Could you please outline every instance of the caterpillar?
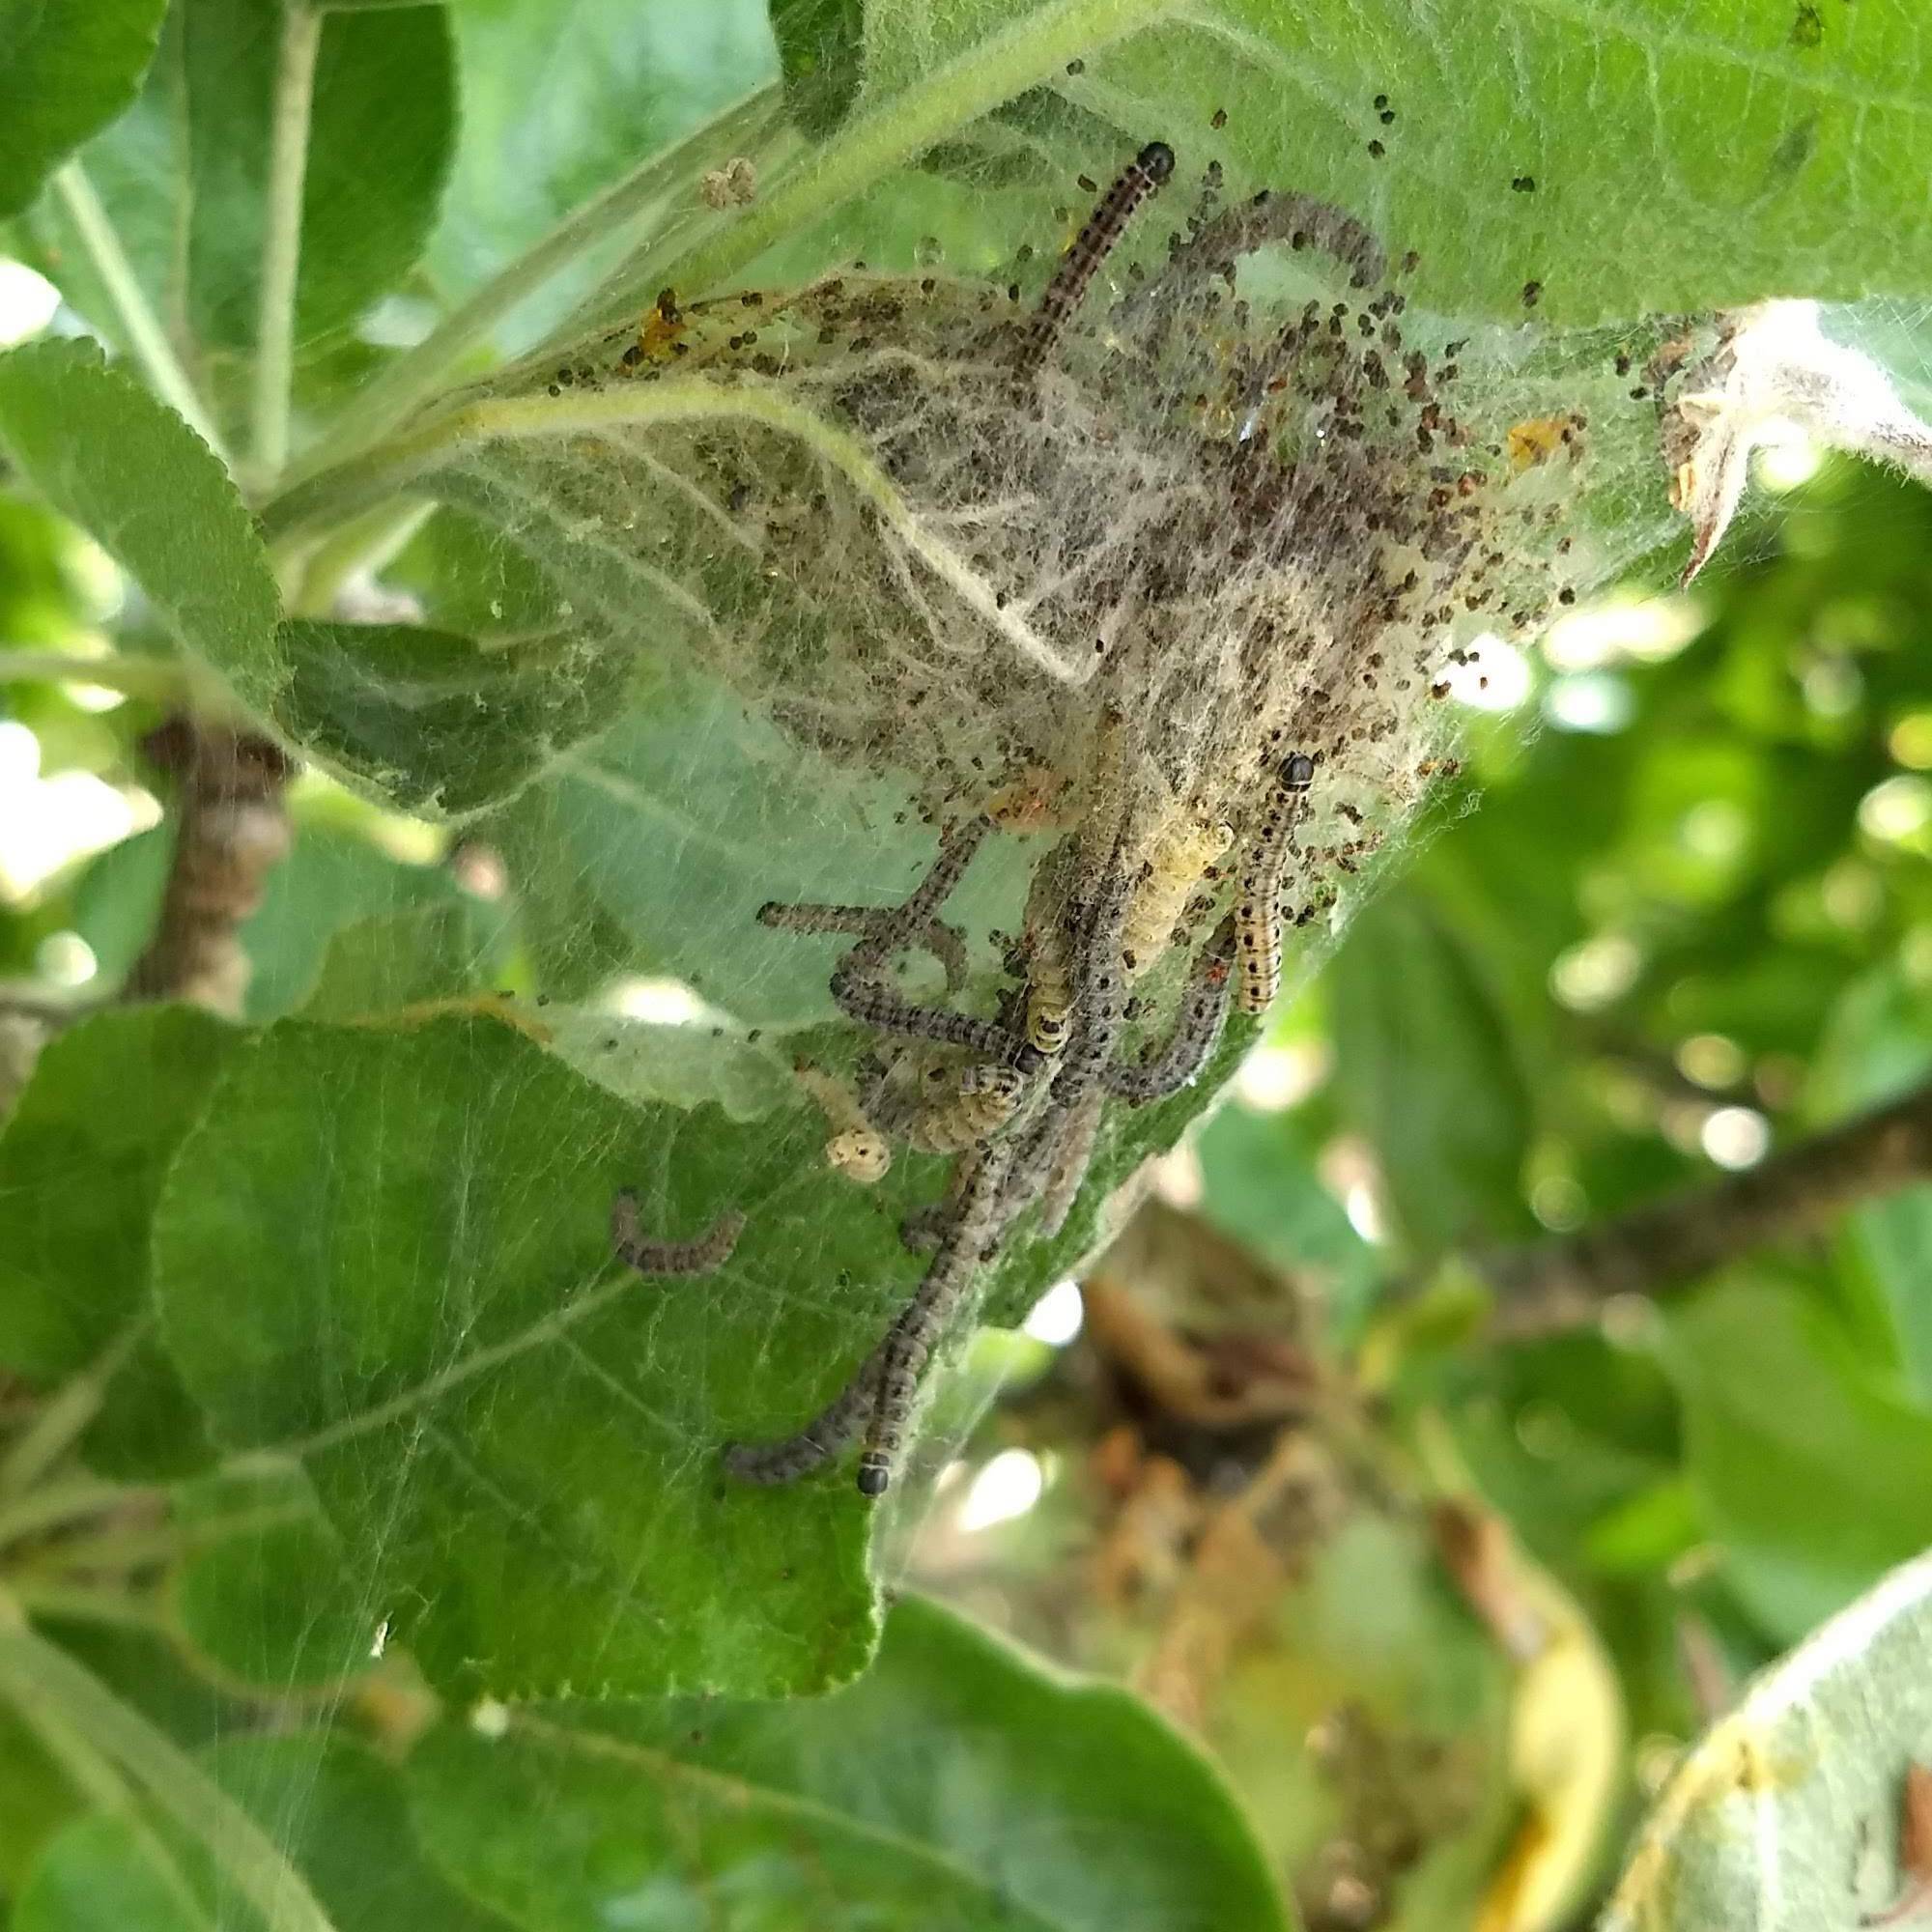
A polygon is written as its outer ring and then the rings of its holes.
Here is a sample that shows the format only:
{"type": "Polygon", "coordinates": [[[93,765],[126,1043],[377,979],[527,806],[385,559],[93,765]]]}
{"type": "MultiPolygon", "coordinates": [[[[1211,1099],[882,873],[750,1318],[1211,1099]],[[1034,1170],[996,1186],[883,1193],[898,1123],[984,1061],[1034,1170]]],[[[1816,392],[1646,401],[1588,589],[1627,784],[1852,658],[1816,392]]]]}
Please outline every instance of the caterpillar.
{"type": "Polygon", "coordinates": [[[1059,1054],[1065,1045],[1075,1000],[1070,964],[1061,932],[1049,924],[1034,935],[1028,957],[1028,985],[1023,1027],[1029,1042],[1040,1053],[1049,1057],[1059,1054]]]}
{"type": "Polygon", "coordinates": [[[960,1076],[955,1095],[920,1114],[909,1123],[907,1138],[914,1151],[940,1153],[957,1152],[981,1144],[1004,1127],[1017,1110],[1028,1087],[1023,1076],[1009,1066],[997,1065],[969,1065],[960,1076]]]}
{"type": "Polygon", "coordinates": [[[846,1084],[836,1076],[802,1062],[794,1066],[795,1080],[817,1102],[832,1132],[823,1149],[827,1165],[864,1186],[877,1183],[891,1169],[892,1155],[889,1142],[871,1122],[846,1084]]]}
{"type": "Polygon", "coordinates": [[[1192,974],[1179,1014],[1168,1041],[1156,1055],[1134,1065],[1111,1065],[1104,1075],[1107,1092],[1135,1107],[1170,1096],[1191,1083],[1208,1058],[1225,1023],[1230,994],[1230,960],[1234,940],[1234,922],[1226,921],[1203,950],[1192,974]]]}
{"type": "Polygon", "coordinates": [[[699,1275],[714,1271],[727,1262],[745,1227],[745,1216],[736,1210],[723,1215],[706,1234],[690,1241],[655,1240],[642,1236],[636,1193],[626,1188],[614,1197],[611,1218],[611,1235],[616,1256],[639,1273],[655,1276],[699,1275]]]}
{"type": "Polygon", "coordinates": [[[1076,1104],[1066,1116],[1051,1151],[1041,1189],[1037,1233],[1041,1239],[1052,1239],[1062,1232],[1089,1170],[1104,1109],[1104,1093],[1097,1086],[1076,1104]]]}
{"type": "Polygon", "coordinates": [[[1022,371],[1035,369],[1050,350],[1066,319],[1075,309],[1109,254],[1119,242],[1136,210],[1171,178],[1177,161],[1173,150],[1164,141],[1150,141],[1113,183],[1066,252],[1043,295],[1021,350],[1022,371]]]}
{"type": "Polygon", "coordinates": [[[849,1017],[879,1032],[904,1035],[965,1048],[982,1058],[1030,1074],[1044,1063],[1038,1049],[996,1023],[938,1007],[919,1006],[905,1000],[875,980],[843,965],[831,977],[830,989],[834,1000],[849,1017]]]}
{"type": "Polygon", "coordinates": [[[1242,870],[1235,925],[1238,978],[1238,1004],[1242,1012],[1256,1016],[1265,1011],[1278,989],[1281,969],[1280,895],[1284,864],[1293,840],[1293,829],[1314,778],[1315,760],[1304,753],[1293,753],[1281,762],[1265,801],[1263,821],[1252,841],[1242,870]]]}
{"type": "Polygon", "coordinates": [[[1130,901],[1122,933],[1122,955],[1129,979],[1137,978],[1161,955],[1191,891],[1210,866],[1224,854],[1233,842],[1233,832],[1225,823],[1190,821],[1173,829],[1156,842],[1130,901]]]}
{"type": "Polygon", "coordinates": [[[874,1405],[857,1472],[857,1487],[863,1496],[873,1500],[885,1493],[898,1457],[921,1376],[935,1345],[965,1300],[980,1268],[983,1251],[1002,1224],[1001,1199],[1011,1155],[1009,1147],[993,1149],[978,1160],[961,1195],[958,1208],[917,1292],[889,1334],[880,1353],[874,1405]]]}

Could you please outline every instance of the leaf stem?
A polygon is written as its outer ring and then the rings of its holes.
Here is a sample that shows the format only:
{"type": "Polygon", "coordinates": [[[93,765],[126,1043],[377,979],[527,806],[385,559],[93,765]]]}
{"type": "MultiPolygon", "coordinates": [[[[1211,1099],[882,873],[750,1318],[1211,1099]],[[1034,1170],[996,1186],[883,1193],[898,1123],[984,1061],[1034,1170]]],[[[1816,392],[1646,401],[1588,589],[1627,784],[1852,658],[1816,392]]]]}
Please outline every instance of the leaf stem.
{"type": "Polygon", "coordinates": [[[31,1629],[11,1600],[0,1599],[0,1693],[35,1724],[64,1722],[103,1755],[122,1766],[145,1791],[157,1809],[204,1843],[237,1889],[260,1913],[272,1932],[334,1932],[333,1924],[303,1878],[261,1829],[193,1759],[139,1712],[125,1703],[62,1648],[31,1629]]]}
{"type": "Polygon", "coordinates": [[[292,470],[288,481],[298,484],[367,447],[436,391],[451,366],[485,338],[492,327],[589,248],[638,227],[669,193],[714,157],[750,147],[761,147],[781,125],[782,112],[777,85],[768,85],[738,100],[671,147],[662,150],[573,211],[526,251],[484,283],[422,340],[366,384],[292,470]]]}
{"type": "Polygon", "coordinates": [[[225,464],[229,459],[211,413],[169,342],[165,328],[147,299],[113,224],[77,157],[67,161],[53,176],[53,187],[68,213],[110,300],[128,346],[157,396],[178,413],[225,464]]]}
{"type": "Polygon", "coordinates": [[[291,404],[291,384],[304,190],[314,77],[323,28],[323,13],[306,0],[285,0],[271,112],[270,146],[261,261],[252,414],[252,462],[264,483],[279,475],[287,461],[291,404]]]}
{"type": "Polygon", "coordinates": [[[156,1491],[121,1485],[83,1473],[60,1483],[44,1486],[0,1507],[0,1550],[31,1535],[104,1513],[117,1504],[151,1497],[156,1491]]]}
{"type": "Polygon", "coordinates": [[[3,1586],[29,1615],[149,1631],[166,1631],[166,1619],[149,1603],[124,1589],[100,1584],[81,1584],[59,1579],[9,1577],[3,1586]]]}
{"type": "Polygon", "coordinates": [[[0,647],[0,684],[18,682],[80,682],[131,695],[165,698],[180,696],[189,680],[181,663],[160,656],[115,652],[95,657],[72,653],[0,647]]]}
{"type": "Polygon", "coordinates": [[[133,1322],[92,1362],[71,1378],[43,1404],[27,1429],[0,1459],[0,1498],[23,1495],[62,1459],[98,1414],[107,1386],[141,1339],[146,1322],[133,1322]]]}
{"type": "Polygon", "coordinates": [[[1181,12],[1186,0],[1050,0],[1002,32],[988,36],[873,109],[856,115],[712,241],[667,264],[666,278],[682,293],[702,295],[795,231],[809,227],[872,184],[889,168],[916,156],[958,128],[1044,80],[1069,58],[1131,35],[1181,12]]]}

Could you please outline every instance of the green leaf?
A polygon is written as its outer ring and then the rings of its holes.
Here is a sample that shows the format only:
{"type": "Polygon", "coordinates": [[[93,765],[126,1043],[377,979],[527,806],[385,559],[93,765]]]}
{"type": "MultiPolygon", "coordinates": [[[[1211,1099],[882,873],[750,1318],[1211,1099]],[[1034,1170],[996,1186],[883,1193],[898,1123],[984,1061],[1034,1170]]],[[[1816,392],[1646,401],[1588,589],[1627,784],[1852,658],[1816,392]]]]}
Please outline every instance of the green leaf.
{"type": "MultiPolygon", "coordinates": [[[[343,1737],[316,1731],[234,1738],[201,1754],[200,1762],[222,1788],[264,1826],[309,1881],[338,1932],[502,1932],[505,1921],[450,1887],[427,1864],[408,1830],[399,1776],[367,1747],[343,1737]]],[[[257,1926],[262,1921],[200,1847],[136,1817],[105,1816],[81,1821],[62,1833],[43,1856],[18,1906],[15,1924],[39,1932],[212,1932],[212,1927],[257,1926]]]]}
{"type": "Polygon", "coordinates": [[[1352,1227],[1341,1204],[1321,1181],[1316,1164],[1320,1147],[1306,1124],[1291,1112],[1261,1113],[1236,1100],[1211,1116],[1196,1144],[1204,1178],[1201,1212],[1210,1223],[1287,1271],[1326,1308],[1331,1333],[1339,1342],[1350,1332],[1365,1312],[1380,1270],[1376,1252],[1352,1227]]]}
{"type": "Polygon", "coordinates": [[[368,1666],[380,1644],[380,1627],[370,1616],[362,1591],[345,1568],[342,1547],[298,1467],[260,1466],[220,1472],[176,1488],[171,1518],[192,1548],[172,1577],[170,1604],[192,1651],[229,1680],[281,1696],[338,1685],[368,1666]]]}
{"type": "Polygon", "coordinates": [[[331,938],[317,985],[298,1010],[308,1019],[342,1021],[370,1018],[467,993],[477,985],[479,960],[468,907],[453,900],[368,918],[344,926],[331,938]]]}
{"type": "MultiPolygon", "coordinates": [[[[422,254],[435,222],[456,138],[454,52],[445,7],[426,5],[404,9],[327,14],[314,69],[295,321],[298,344],[351,324],[371,302],[399,284],[422,254]]],[[[280,0],[186,0],[184,39],[191,191],[186,242],[190,322],[205,343],[240,350],[255,345],[266,211],[270,123],[284,10],[280,0]]]]}
{"type": "MultiPolygon", "coordinates": [[[[1814,1112],[1825,1118],[1840,1117],[1894,1098],[1932,1074],[1932,1028],[1928,1028],[1922,993],[1898,967],[1888,965],[1853,983],[1838,1002],[1820,1050],[1814,1077],[1814,1112]]],[[[1932,1402],[1932,1299],[1924,1291],[1932,1272],[1932,1185],[1920,1183],[1854,1208],[1846,1219],[1845,1245],[1875,1281],[1896,1337],[1900,1359],[1911,1388],[1921,1403],[1932,1402]]]]}
{"type": "MultiPolygon", "coordinates": [[[[452,175],[445,214],[429,258],[439,285],[466,291],[531,245],[588,197],[775,74],[777,65],[762,0],[712,0],[698,13],[683,0],[558,0],[546,7],[466,5],[452,9],[458,47],[465,135],[452,175]],[[545,78],[541,89],[528,84],[536,71],[545,78]]],[[[554,291],[540,298],[546,314],[560,315],[554,291]]],[[[695,196],[677,212],[696,213],[695,196]]]]}
{"type": "Polygon", "coordinates": [[[1354,923],[1327,979],[1336,1054],[1336,1090],[1343,1114],[1376,1151],[1402,1232],[1423,1253],[1439,1253],[1473,1236],[1497,1236],[1527,1223],[1520,1179],[1531,1129],[1531,1099],[1501,1007],[1462,940],[1418,896],[1392,892],[1369,906],[1354,923]]]}
{"type": "Polygon", "coordinates": [[[1932,1758],[1932,1558],[1921,1558],[1894,1571],[1752,1685],[1740,1705],[1689,1753],[1655,1806],[1602,1924],[1603,1932],[1818,1932],[1818,1928],[1878,1924],[1922,1871],[1900,1870],[1901,1811],[1907,1768],[1932,1758]]]}
{"type": "Polygon", "coordinates": [[[254,970],[246,993],[249,1019],[265,1021],[293,1010],[317,991],[334,934],[358,922],[466,904],[447,868],[398,861],[358,829],[317,819],[299,826],[292,855],[270,872],[261,904],[242,929],[242,939],[254,970]]]}
{"type": "Polygon", "coordinates": [[[211,667],[246,702],[266,712],[283,677],[274,643],[281,600],[264,548],[240,495],[218,461],[181,419],[86,342],[46,340],[0,355],[0,440],[30,482],[59,510],[88,530],[135,581],[181,644],[211,667]]]}
{"type": "Polygon", "coordinates": [[[0,1710],[0,1899],[15,1896],[25,1873],[43,1846],[82,1803],[35,1732],[13,1710],[0,1710]]]}
{"type": "Polygon", "coordinates": [[[293,620],[280,638],[291,666],[276,720],[306,750],[373,786],[401,810],[458,818],[508,798],[574,744],[601,728],[624,702],[637,662],[627,644],[567,629],[485,650],[469,638],[401,624],[354,625],[293,620]]]}
{"type": "Polygon", "coordinates": [[[493,1740],[451,1724],[431,1735],[407,1768],[417,1827],[432,1859],[465,1888],[534,1932],[603,1923],[696,1924],[724,1908],[734,1923],[1019,1932],[1160,1932],[1213,1925],[1262,1932],[1286,1925],[1285,1911],[1244,1819],[1208,1764],[1146,1707],[1118,1688],[1063,1681],[933,1605],[912,1598],[894,1609],[876,1665],[857,1686],[807,1707],[692,1702],[616,1709],[569,1704],[509,1713],[507,1733],[493,1740]]]}
{"type": "Polygon", "coordinates": [[[1685,1405],[1686,1463],[1709,1533],[1721,1543],[1732,1585],[1768,1631],[1792,1640],[1865,1588],[1889,1565],[1932,1544],[1932,1416],[1905,1403],[1853,1352],[1816,1301],[1770,1281],[1756,1280],[1709,1292],[1671,1317],[1665,1360],[1685,1405]]]}
{"type": "MultiPolygon", "coordinates": [[[[1183,9],[1170,0],[992,0],[970,9],[867,9],[862,99],[832,142],[777,184],[751,219],[666,277],[681,288],[711,285],[822,211],[1025,90],[1045,85],[1114,127],[1121,158],[1155,134],[1176,147],[1186,180],[1220,158],[1234,193],[1264,185],[1303,189],[1373,219],[1393,250],[1420,248],[1419,298],[1440,311],[1520,320],[1524,283],[1543,283],[1539,314],[1562,323],[1707,309],[1795,290],[1831,298],[1922,294],[1932,282],[1932,239],[1911,235],[1921,193],[1922,102],[1932,91],[1932,53],[1905,18],[1833,14],[1781,0],[1636,11],[1615,22],[1518,4],[1449,20],[1422,20],[1401,0],[1375,0],[1339,17],[1250,0],[1183,9]],[[1837,188],[1854,175],[1871,191],[1849,210],[1837,188]],[[1283,88],[1293,91],[1298,110],[1281,113],[1283,88]]],[[[1063,156],[1066,181],[1096,156],[1063,156]]]]}
{"type": "Polygon", "coordinates": [[[815,1116],[740,1128],[713,1112],[625,1107],[495,1018],[445,1017],[402,1032],[282,1023],[239,1057],[183,1154],[155,1226],[156,1271],[169,1348],[226,1447],[299,1454],[360,1584],[370,1631],[386,1619],[438,1683],[478,1682],[505,1694],[574,1687],[631,1694],[678,1687],[766,1693],[821,1689],[861,1667],[873,1638],[865,1508],[845,1473],[792,1492],[749,1491],[724,1481],[716,1461],[724,1439],[782,1435],[813,1414],[871,1345],[915,1270],[883,1213],[860,1212],[822,1176],[815,1116]],[[733,1207],[750,1216],[736,1254],[715,1276],[642,1281],[611,1260],[610,1206],[623,1186],[638,1188],[650,1233],[692,1239],[733,1207]]]}
{"type": "Polygon", "coordinates": [[[43,1389],[89,1371],[117,1348],[127,1350],[107,1386],[106,1399],[85,1440],[90,1461],[112,1474],[169,1472],[199,1464],[208,1453],[199,1419],[146,1325],[150,1315],[150,1224],[169,1164],[205,1104],[219,1067],[239,1036],[195,1009],[144,1007],[106,1010],[78,1022],[47,1042],[30,1085],[0,1136],[0,1361],[43,1389]]]}
{"type": "Polygon", "coordinates": [[[810,134],[820,137],[835,128],[850,109],[862,83],[866,20],[863,0],[773,0],[771,15],[789,101],[800,126],[810,134]]]}
{"type": "Polygon", "coordinates": [[[154,54],[166,0],[0,0],[0,220],[20,213],[32,202],[46,177],[67,155],[128,105],[154,54]]]}
{"type": "Polygon", "coordinates": [[[170,1856],[152,1833],[109,1812],[75,1819],[48,1845],[24,1885],[11,1921],[14,1932],[122,1932],[136,1925],[146,1932],[213,1932],[213,1923],[170,1856]]]}

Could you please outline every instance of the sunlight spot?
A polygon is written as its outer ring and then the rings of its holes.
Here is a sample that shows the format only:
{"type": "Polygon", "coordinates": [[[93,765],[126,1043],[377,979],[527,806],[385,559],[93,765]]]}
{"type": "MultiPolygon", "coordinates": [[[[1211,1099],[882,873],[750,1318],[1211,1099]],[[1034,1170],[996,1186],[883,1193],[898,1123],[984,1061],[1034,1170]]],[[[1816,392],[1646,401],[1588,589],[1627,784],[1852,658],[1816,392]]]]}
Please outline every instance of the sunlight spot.
{"type": "Polygon", "coordinates": [[[495,1699],[485,1697],[472,1709],[469,1719],[470,1727],[479,1736],[492,1741],[499,1740],[506,1735],[511,1725],[512,1714],[507,1705],[495,1699]]]}
{"type": "Polygon", "coordinates": [[[1885,781],[1866,793],[1858,808],[1859,824],[1868,836],[1883,842],[1896,844],[1913,839],[1932,822],[1932,783],[1919,777],[1900,775],[1885,781]]]}
{"type": "Polygon", "coordinates": [[[1529,695],[1535,679],[1528,659],[1520,650],[1492,633],[1484,633],[1472,639],[1466,648],[1473,662],[1447,665],[1440,673],[1454,699],[1476,709],[1501,713],[1520,706],[1529,695]]]}
{"type": "Polygon", "coordinates": [[[955,1523],[961,1533],[970,1534],[1024,1515],[1036,1505],[1044,1488],[1044,1475],[1038,1459],[1026,1449],[1015,1448],[1000,1451],[977,1473],[961,1504],[955,1523]]]}
{"type": "Polygon", "coordinates": [[[1594,675],[1564,675],[1554,680],[1545,695],[1543,702],[1544,715],[1558,728],[1605,736],[1624,729],[1635,712],[1635,700],[1629,684],[1619,676],[1594,675]]]}
{"type": "Polygon", "coordinates": [[[707,1005],[687,983],[671,978],[638,978],[622,980],[612,989],[609,1003],[611,1009],[627,1017],[657,1025],[677,1026],[696,1024],[711,1012],[707,1005]]]}
{"type": "Polygon", "coordinates": [[[1706,609],[1696,596],[1636,597],[1614,596],[1562,615],[1550,627],[1541,642],[1546,661],[1557,671],[1577,672],[1599,668],[1622,659],[1657,664],[1677,654],[1699,633],[1706,620],[1706,609]]]}
{"type": "Polygon", "coordinates": [[[158,801],[140,787],[115,787],[89,771],[66,770],[43,779],[39,775],[40,744],[33,731],[14,721],[0,721],[0,899],[19,904],[70,865],[159,822],[158,801]]]}
{"type": "Polygon", "coordinates": [[[52,318],[61,300],[56,287],[32,268],[12,258],[0,257],[0,347],[10,347],[39,333],[52,318]]]}
{"type": "Polygon", "coordinates": [[[98,960],[92,949],[79,934],[70,929],[47,934],[35,951],[35,976],[58,987],[73,988],[84,985],[94,979],[98,970],[98,960]]]}
{"type": "Polygon", "coordinates": [[[1559,1002],[1577,1011],[1590,1011],[1608,1006],[1628,992],[1634,983],[1642,967],[1642,955],[1635,943],[1623,934],[1604,933],[1577,944],[1560,954],[1550,967],[1550,988],[1559,1002]]]}
{"type": "Polygon", "coordinates": [[[1901,718],[1892,727],[1889,740],[1889,750],[1898,763],[1912,770],[1932,769],[1932,711],[1918,711],[1901,718]]]}
{"type": "Polygon", "coordinates": [[[1023,1332],[1033,1339],[1054,1347],[1063,1347],[1070,1343],[1079,1333],[1084,1318],[1084,1306],[1077,1282],[1067,1277],[1051,1286],[1023,1322],[1023,1332]]]}
{"type": "Polygon", "coordinates": [[[1819,658],[1805,668],[1801,683],[1806,707],[1816,716],[1827,719],[1846,717],[1857,707],[1863,694],[1863,679],[1856,665],[1842,655],[1819,658]]]}
{"type": "Polygon", "coordinates": [[[1367,1180],[1358,1180],[1350,1185],[1344,1193],[1343,1204],[1349,1222],[1360,1237],[1371,1243],[1380,1243],[1386,1238],[1386,1229],[1374,1187],[1367,1180]]]}
{"type": "Polygon", "coordinates": [[[1852,931],[1862,930],[1874,923],[1884,910],[1885,889],[1871,867],[1850,857],[1833,864],[1821,882],[1820,898],[1827,918],[1840,928],[1852,931]]]}
{"type": "Polygon", "coordinates": [[[1704,1122],[1700,1137],[1704,1151],[1715,1164],[1733,1171],[1750,1168],[1763,1159],[1771,1145],[1771,1127],[1765,1117],[1754,1109],[1733,1106],[1715,1110],[1704,1122]]]}
{"type": "Polygon", "coordinates": [[[1707,799],[1685,812],[1679,823],[1679,838],[1684,847],[1695,857],[1716,864],[1729,864],[1743,855],[1751,832],[1750,818],[1741,807],[1728,800],[1707,799]]]}
{"type": "Polygon", "coordinates": [[[1747,1055],[1735,1041],[1715,1032],[1689,1037],[1679,1044],[1674,1057],[1679,1070],[1691,1082],[1706,1089],[1720,1089],[1733,1086],[1745,1077],[1747,1067],[1747,1055]]]}
{"type": "Polygon", "coordinates": [[[459,840],[447,856],[450,869],[460,888],[471,896],[494,903],[503,898],[509,888],[508,869],[501,856],[495,848],[480,840],[467,838],[459,840]]]}
{"type": "Polygon", "coordinates": [[[1552,1232],[1566,1233],[1581,1225],[1587,1214],[1588,1203],[1583,1189],[1576,1179],[1567,1176],[1547,1176],[1535,1183],[1530,1194],[1530,1207],[1538,1221],[1552,1232]]]}
{"type": "Polygon", "coordinates": [[[1152,1163],[1151,1187],[1157,1198],[1175,1208],[1187,1209],[1198,1206],[1205,1194],[1205,1178],[1200,1160],[1191,1141],[1185,1139],[1152,1163]]]}
{"type": "Polygon", "coordinates": [[[1788,419],[1777,419],[1767,427],[1767,438],[1752,453],[1757,483],[1775,494],[1786,494],[1810,480],[1822,466],[1827,452],[1823,444],[1788,419]]]}
{"type": "Polygon", "coordinates": [[[1239,1102],[1252,1111],[1262,1113],[1279,1112],[1298,1104],[1322,1084],[1330,1069],[1331,1055],[1326,1042],[1306,1037],[1290,1043],[1259,1045],[1245,1057],[1234,1079],[1234,1091],[1239,1102]]]}

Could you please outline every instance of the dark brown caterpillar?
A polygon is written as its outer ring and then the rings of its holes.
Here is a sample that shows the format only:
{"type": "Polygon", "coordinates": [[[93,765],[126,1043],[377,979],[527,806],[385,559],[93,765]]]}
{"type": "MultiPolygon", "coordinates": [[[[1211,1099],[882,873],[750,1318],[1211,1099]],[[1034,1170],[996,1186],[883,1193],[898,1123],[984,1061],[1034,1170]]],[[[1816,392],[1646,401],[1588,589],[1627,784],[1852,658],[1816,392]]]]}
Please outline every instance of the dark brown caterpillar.
{"type": "Polygon", "coordinates": [[[611,1221],[611,1237],[616,1256],[639,1273],[654,1276],[698,1275],[713,1271],[727,1262],[745,1227],[745,1216],[736,1210],[723,1215],[705,1235],[689,1241],[659,1240],[645,1237],[641,1232],[637,1196],[626,1188],[613,1199],[611,1221]]]}
{"type": "Polygon", "coordinates": [[[1150,141],[1114,182],[1066,252],[1043,295],[1021,350],[1020,366],[1024,372],[1036,368],[1051,349],[1064,324],[1079,303],[1098,270],[1121,239],[1135,211],[1172,176],[1177,161],[1173,151],[1165,142],[1150,141]]]}

